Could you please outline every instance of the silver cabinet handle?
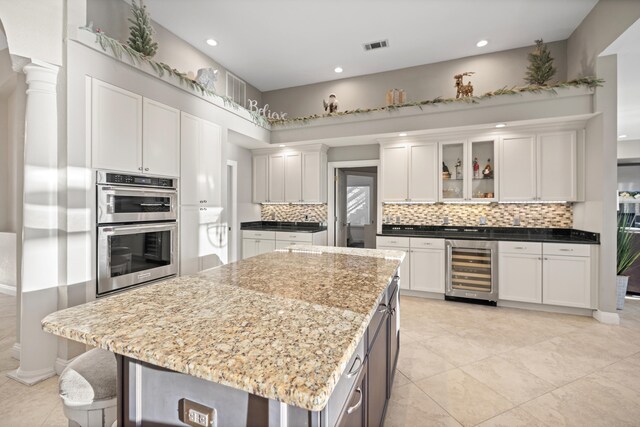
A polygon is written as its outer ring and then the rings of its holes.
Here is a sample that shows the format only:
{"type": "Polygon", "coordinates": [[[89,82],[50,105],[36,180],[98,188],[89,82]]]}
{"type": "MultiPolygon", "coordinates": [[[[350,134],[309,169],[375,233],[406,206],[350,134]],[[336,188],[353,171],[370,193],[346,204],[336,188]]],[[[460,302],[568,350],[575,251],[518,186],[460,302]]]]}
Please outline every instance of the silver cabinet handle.
{"type": "Polygon", "coordinates": [[[347,373],[347,378],[351,378],[359,374],[359,373],[362,369],[363,365],[362,360],[359,355],[356,355],[356,358],[348,374],[347,373]],[[358,361],[359,363],[359,364],[356,370],[354,372],[353,368],[358,361]]]}
{"type": "Polygon", "coordinates": [[[149,171],[149,168],[148,167],[143,169],[146,171],[149,171]]]}
{"type": "Polygon", "coordinates": [[[347,410],[347,414],[351,414],[361,406],[363,398],[363,394],[361,388],[359,387],[357,387],[355,391],[358,393],[359,393],[359,399],[357,403],[353,406],[348,408],[347,410]]]}
{"type": "Polygon", "coordinates": [[[522,246],[518,246],[514,247],[514,249],[518,249],[522,250],[527,249],[526,247],[522,246]]]}
{"type": "Polygon", "coordinates": [[[382,303],[380,304],[379,305],[377,311],[380,312],[388,312],[388,306],[386,304],[382,303]]]}
{"type": "Polygon", "coordinates": [[[562,249],[558,249],[561,251],[570,252],[574,251],[574,249],[560,248],[562,249]]]}

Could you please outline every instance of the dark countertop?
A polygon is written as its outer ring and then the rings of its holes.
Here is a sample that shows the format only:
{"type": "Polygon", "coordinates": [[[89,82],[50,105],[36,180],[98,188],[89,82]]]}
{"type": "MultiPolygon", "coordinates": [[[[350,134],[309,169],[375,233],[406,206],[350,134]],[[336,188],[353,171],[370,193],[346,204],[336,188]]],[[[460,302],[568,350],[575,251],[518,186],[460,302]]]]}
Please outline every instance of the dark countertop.
{"type": "Polygon", "coordinates": [[[294,222],[272,221],[254,221],[252,222],[245,222],[241,223],[241,230],[268,231],[307,232],[312,233],[326,231],[327,227],[317,222],[294,222]]]}
{"type": "Polygon", "coordinates": [[[557,243],[596,244],[600,244],[599,234],[575,229],[543,228],[499,227],[472,227],[450,226],[427,226],[383,224],[381,236],[425,237],[468,240],[489,240],[522,241],[557,243]]]}

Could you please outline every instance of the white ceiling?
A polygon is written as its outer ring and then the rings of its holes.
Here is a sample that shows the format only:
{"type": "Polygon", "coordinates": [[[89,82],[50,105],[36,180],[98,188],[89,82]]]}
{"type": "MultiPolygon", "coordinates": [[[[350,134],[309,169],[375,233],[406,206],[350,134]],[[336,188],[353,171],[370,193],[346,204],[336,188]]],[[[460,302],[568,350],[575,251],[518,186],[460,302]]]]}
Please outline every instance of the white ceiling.
{"type": "Polygon", "coordinates": [[[638,70],[640,70],[640,20],[636,22],[611,45],[601,55],[618,54],[618,60],[617,66],[618,72],[617,83],[618,89],[618,135],[628,135],[624,140],[640,140],[640,79],[638,76],[638,70]]]}
{"type": "Polygon", "coordinates": [[[566,39],[594,6],[598,0],[315,0],[183,0],[179,1],[145,0],[154,20],[202,51],[260,90],[265,91],[397,69],[530,45],[539,37],[549,42],[566,39]],[[365,52],[361,44],[388,38],[391,47],[377,51],[365,52]],[[477,49],[476,42],[481,39],[489,39],[489,46],[477,49]],[[220,43],[211,48],[204,41],[212,37],[220,43]],[[337,75],[332,69],[340,65],[345,71],[337,75]]]}

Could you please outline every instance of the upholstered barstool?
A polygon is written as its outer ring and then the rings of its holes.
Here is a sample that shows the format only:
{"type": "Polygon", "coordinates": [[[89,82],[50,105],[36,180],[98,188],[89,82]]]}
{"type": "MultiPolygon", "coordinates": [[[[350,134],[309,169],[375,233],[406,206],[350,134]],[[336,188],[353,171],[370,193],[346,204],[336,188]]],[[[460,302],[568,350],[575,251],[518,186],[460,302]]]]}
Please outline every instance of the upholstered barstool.
{"type": "Polygon", "coordinates": [[[116,419],[116,386],[117,368],[116,359],[113,353],[100,349],[93,349],[79,356],[69,363],[60,376],[59,381],[59,391],[63,404],[64,415],[69,419],[69,427],[111,427],[116,419]]]}

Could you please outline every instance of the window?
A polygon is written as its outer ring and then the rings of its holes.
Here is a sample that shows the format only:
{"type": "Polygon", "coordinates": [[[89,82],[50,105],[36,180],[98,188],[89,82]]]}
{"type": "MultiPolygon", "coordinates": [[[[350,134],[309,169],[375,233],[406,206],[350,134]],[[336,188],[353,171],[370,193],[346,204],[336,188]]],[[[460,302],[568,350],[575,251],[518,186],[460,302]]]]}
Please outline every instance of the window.
{"type": "Polygon", "coordinates": [[[246,83],[231,73],[227,71],[226,74],[226,96],[233,100],[238,105],[246,107],[246,83]]]}
{"type": "Polygon", "coordinates": [[[370,200],[370,186],[347,186],[347,222],[353,226],[360,226],[372,223],[371,222],[370,215],[371,198],[370,200]]]}

